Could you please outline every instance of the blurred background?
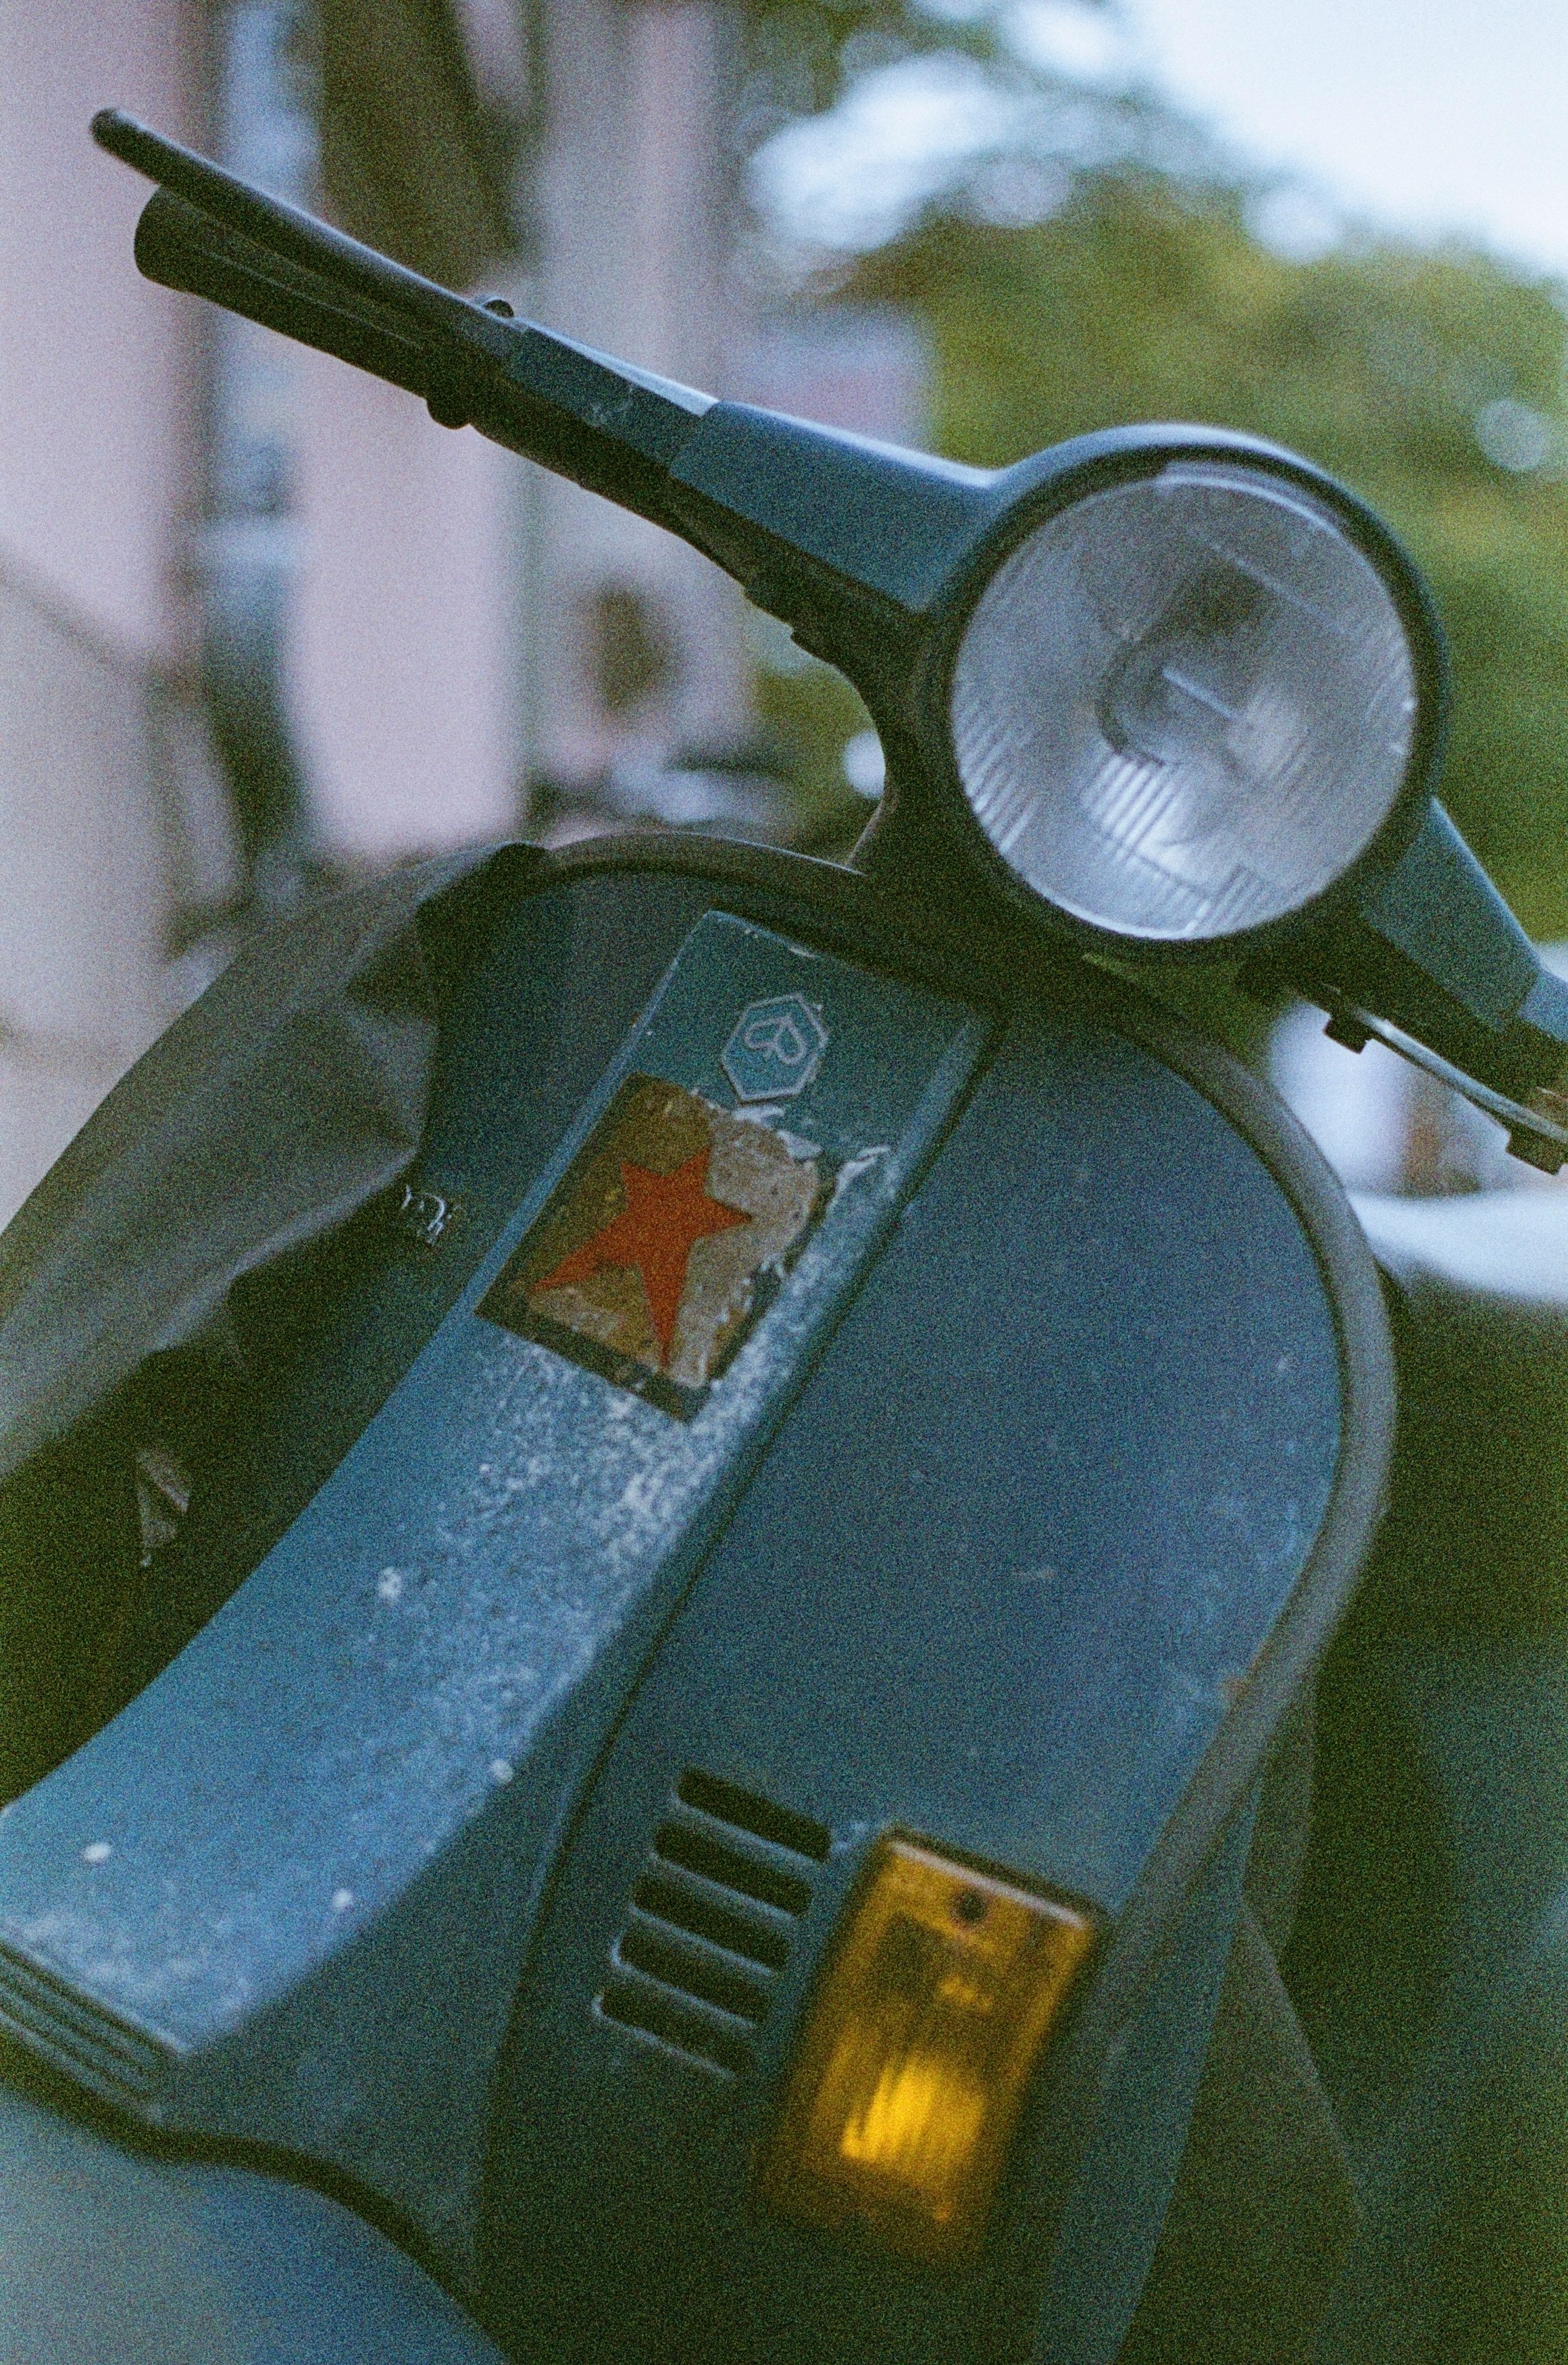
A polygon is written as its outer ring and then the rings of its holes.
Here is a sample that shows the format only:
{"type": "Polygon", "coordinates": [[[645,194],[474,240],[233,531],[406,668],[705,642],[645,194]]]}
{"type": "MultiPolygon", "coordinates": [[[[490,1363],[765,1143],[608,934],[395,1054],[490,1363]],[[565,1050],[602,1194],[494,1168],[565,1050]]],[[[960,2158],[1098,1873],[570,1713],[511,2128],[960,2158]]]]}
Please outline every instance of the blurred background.
{"type": "MultiPolygon", "coordinates": [[[[427,273],[689,383],[990,465],[1097,425],[1143,418],[1205,419],[1274,435],[1343,476],[1392,521],[1429,576],[1453,644],[1457,705],[1444,799],[1538,939],[1568,938],[1568,23],[1551,0],[0,0],[0,1221],[8,1216],[120,1072],[256,926],[305,895],[444,846],[522,834],[552,843],[652,823],[846,852],[879,792],[881,756],[855,696],[685,546],[429,416],[413,399],[138,279],[129,243],[145,187],[87,142],[93,109],[118,103],[427,273]]],[[[1217,1005],[1206,1014],[1277,1075],[1353,1185],[1421,1195],[1513,1181],[1496,1130],[1375,1049],[1352,1059],[1299,1012],[1265,1023],[1217,1005]]]]}

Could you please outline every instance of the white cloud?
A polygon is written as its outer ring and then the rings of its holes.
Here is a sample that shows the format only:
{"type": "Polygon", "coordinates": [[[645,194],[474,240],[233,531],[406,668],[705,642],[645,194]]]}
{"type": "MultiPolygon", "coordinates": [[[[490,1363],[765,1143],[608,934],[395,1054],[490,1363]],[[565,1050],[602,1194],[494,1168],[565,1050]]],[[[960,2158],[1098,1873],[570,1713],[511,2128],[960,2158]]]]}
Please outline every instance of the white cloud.
{"type": "Polygon", "coordinates": [[[1287,261],[1305,264],[1319,259],[1338,245],[1346,228],[1342,212],[1324,193],[1296,183],[1288,183],[1261,191],[1246,208],[1249,230],[1262,245],[1287,261]]]}
{"type": "Polygon", "coordinates": [[[864,74],[830,115],[787,127],[754,160],[754,196],[774,225],[808,246],[859,251],[897,234],[927,203],[966,182],[987,155],[1081,157],[1105,152],[1107,95],[1143,87],[1208,127],[1230,154],[1274,183],[1253,204],[1254,229],[1275,251],[1302,261],[1327,251],[1350,219],[1420,238],[1467,237],[1518,263],[1568,278],[1568,7],[1554,0],[922,0],[930,17],[994,23],[1003,48],[1026,67],[1083,86],[1081,139],[1067,108],[1051,114],[966,55],[915,56],[864,74]]]}
{"type": "Polygon", "coordinates": [[[1047,73],[1062,75],[1090,87],[1120,91],[1133,78],[1138,61],[1123,18],[1104,6],[1084,5],[1084,0],[1018,0],[999,17],[998,29],[1006,46],[1025,63],[1047,73]]]}
{"type": "Polygon", "coordinates": [[[1019,118],[1019,104],[973,59],[952,53],[908,58],[862,76],[831,113],[792,124],[766,144],[753,162],[752,192],[762,212],[799,240],[828,248],[868,249],[896,234],[923,205],[964,176],[972,162],[1003,141],[1019,118]]]}

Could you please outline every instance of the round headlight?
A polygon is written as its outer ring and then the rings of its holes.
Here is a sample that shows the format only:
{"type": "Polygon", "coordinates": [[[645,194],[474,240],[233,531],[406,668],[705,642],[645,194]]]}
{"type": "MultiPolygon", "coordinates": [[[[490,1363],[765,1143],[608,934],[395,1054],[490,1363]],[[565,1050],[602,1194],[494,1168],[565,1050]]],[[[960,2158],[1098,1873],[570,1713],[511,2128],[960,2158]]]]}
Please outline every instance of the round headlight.
{"type": "Polygon", "coordinates": [[[1184,458],[1148,476],[1114,483],[1055,512],[1018,544],[986,586],[963,632],[951,686],[952,740],[960,780],[980,827],[1015,876],[1058,909],[1110,935],[1151,943],[1204,943],[1256,928],[1302,910],[1355,863],[1393,812],[1408,773],[1417,729],[1418,684],[1409,634],[1387,584],[1325,504],[1286,477],[1244,463],[1184,458]]]}

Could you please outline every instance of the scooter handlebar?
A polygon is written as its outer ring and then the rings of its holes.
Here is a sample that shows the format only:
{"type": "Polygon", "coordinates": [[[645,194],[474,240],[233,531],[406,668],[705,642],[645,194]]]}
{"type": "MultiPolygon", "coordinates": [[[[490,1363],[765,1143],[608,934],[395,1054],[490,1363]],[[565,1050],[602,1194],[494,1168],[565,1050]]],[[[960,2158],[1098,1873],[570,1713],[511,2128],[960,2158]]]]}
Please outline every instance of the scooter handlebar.
{"type": "Polygon", "coordinates": [[[419,334],[393,308],[323,277],[241,235],[161,187],[144,209],[137,230],[135,254],[141,275],[158,284],[199,297],[387,380],[428,400],[437,389],[430,338],[419,334]]]}
{"type": "Polygon", "coordinates": [[[288,204],[269,196],[117,109],[95,115],[92,129],[98,145],[160,184],[139,225],[135,258],[144,276],[202,297],[424,398],[440,424],[473,424],[494,440],[678,531],[667,497],[667,471],[714,398],[622,363],[440,286],[288,204]]]}

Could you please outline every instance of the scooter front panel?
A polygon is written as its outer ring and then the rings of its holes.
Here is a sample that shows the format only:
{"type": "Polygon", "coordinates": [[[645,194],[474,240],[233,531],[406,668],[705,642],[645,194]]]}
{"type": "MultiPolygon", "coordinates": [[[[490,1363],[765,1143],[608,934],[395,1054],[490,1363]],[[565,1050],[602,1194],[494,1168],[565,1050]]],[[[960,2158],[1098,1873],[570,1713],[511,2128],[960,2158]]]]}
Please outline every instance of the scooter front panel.
{"type": "MultiPolygon", "coordinates": [[[[853,966],[726,913],[709,911],[409,1373],[275,1546],[185,1649],[105,1730],[11,1809],[0,1829],[0,2019],[99,2092],[160,2124],[252,2137],[345,2166],[442,2238],[461,2243],[483,2146],[487,2079],[514,1990],[530,1901],[545,1874],[575,1764],[613,1721],[670,1603],[945,1126],[983,1048],[989,1023],[953,1001],[853,966]],[[652,1192],[644,1221],[682,1264],[665,1335],[589,1271],[610,1188],[623,1226],[652,1192]],[[724,1267],[723,1252],[758,1234],[759,1251],[724,1267]]],[[[611,1241],[599,1265],[625,1280],[611,1241]]]]}
{"type": "MultiPolygon", "coordinates": [[[[1241,1862],[1199,1894],[1221,1807],[1191,1808],[1296,1602],[1340,1484],[1350,1271],[1239,1084],[1201,1092],[1095,1013],[1117,999],[906,938],[864,883],[779,859],[698,851],[657,868],[558,865],[499,915],[447,992],[435,1092],[415,1182],[459,1210],[431,1253],[388,1236],[272,1358],[269,1399],[176,1546],[230,1601],[119,1716],[0,1822],[0,2012],[9,2034],[120,2108],[181,2134],[292,2151],[398,2212],[514,2348],[554,2339],[642,2356],[684,2293],[719,2332],[752,2306],[764,2351],[826,2307],[852,2348],[896,2305],[913,2353],[984,2342],[991,2267],[925,2278],[756,2216],[747,2167],[840,1907],[878,1831],[890,1822],[1076,1895],[1102,1917],[1112,1963],[1135,1923],[1204,1957],[1166,1996],[1195,2077],[1241,1862]],[[729,2075],[602,2009],[632,1897],[669,1821],[722,1821],[732,1800],[744,1848],[804,1845],[798,1929],[729,2075]]],[[[1084,2135],[1096,2071],[1064,2121],[1047,2093],[1002,2203],[1017,2271],[1038,2287],[1062,2196],[1032,2163],[1084,2135]]],[[[1327,1590],[1337,1600],[1370,1517],[1364,1472],[1327,1590]]],[[[1148,2007],[1116,1990],[1092,2060],[1148,2007]]],[[[1151,2225],[1173,2158],[1143,2177],[1151,2225]]]]}
{"type": "Polygon", "coordinates": [[[783,1425],[646,1676],[575,1836],[520,2012],[489,2208],[490,2270],[542,2354],[725,2354],[744,2326],[762,2354],[785,2354],[808,2326],[839,2356],[880,2355],[895,2314],[899,2354],[976,2354],[998,2250],[1047,2242],[1021,2171],[1012,2226],[973,2269],[936,2275],[776,2221],[751,2195],[752,2170],[825,1947],[876,1834],[893,1826],[1091,1902],[1110,1928],[1130,1909],[1161,1838],[1292,1596],[1321,1529],[1340,1460],[1342,1360],[1336,1314],[1303,1222],[1255,1150],[1210,1101],[1138,1047],[1073,1013],[1022,1010],[783,1425]],[[793,1826],[802,1833],[787,1859],[805,1898],[784,1960],[723,1962],[681,1900],[680,1865],[726,1862],[744,1914],[749,1864],[793,1826]]]}

